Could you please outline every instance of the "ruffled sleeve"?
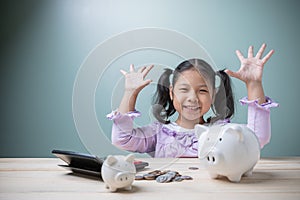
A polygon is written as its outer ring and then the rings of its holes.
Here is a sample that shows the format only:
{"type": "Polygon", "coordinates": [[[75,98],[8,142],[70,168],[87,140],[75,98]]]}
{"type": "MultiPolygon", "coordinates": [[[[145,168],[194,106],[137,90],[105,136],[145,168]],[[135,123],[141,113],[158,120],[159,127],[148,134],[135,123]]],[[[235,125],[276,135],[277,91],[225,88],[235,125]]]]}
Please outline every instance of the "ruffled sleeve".
{"type": "Polygon", "coordinates": [[[257,107],[262,109],[269,110],[271,108],[280,106],[279,105],[279,104],[273,101],[271,98],[267,97],[266,98],[266,102],[262,104],[260,104],[259,105],[258,100],[249,100],[247,99],[249,98],[245,97],[241,99],[240,100],[241,105],[247,105],[245,104],[252,105],[253,105],[257,107]]]}
{"type": "Polygon", "coordinates": [[[124,150],[135,152],[146,153],[150,153],[155,150],[156,140],[156,135],[158,128],[159,124],[155,123],[146,126],[134,128],[134,124],[133,122],[135,118],[141,116],[141,113],[138,111],[132,111],[124,114],[117,111],[114,111],[107,115],[107,118],[113,121],[111,139],[113,144],[118,147],[124,150]]]}
{"type": "Polygon", "coordinates": [[[248,105],[248,119],[247,126],[254,131],[260,143],[261,148],[262,148],[268,143],[269,143],[271,136],[271,127],[270,112],[270,108],[277,107],[279,106],[279,104],[275,102],[270,98],[266,96],[266,102],[262,104],[258,104],[258,100],[248,100],[247,97],[240,99],[240,103],[243,105],[248,105]]]}
{"type": "MultiPolygon", "coordinates": [[[[113,125],[112,133],[114,133],[114,130],[116,130],[124,132],[129,132],[133,130],[133,122],[134,118],[138,117],[142,114],[141,113],[137,111],[133,111],[126,113],[121,113],[118,111],[112,111],[111,113],[107,115],[108,116],[106,117],[114,122],[113,125]]],[[[112,134],[112,136],[115,135],[113,134],[112,134]]],[[[111,138],[113,139],[115,138],[111,138]]]]}
{"type": "Polygon", "coordinates": [[[117,120],[123,117],[123,116],[127,116],[131,118],[132,119],[133,119],[140,116],[142,114],[138,111],[131,111],[127,113],[123,114],[119,113],[121,112],[116,111],[112,111],[109,115],[108,113],[106,117],[111,120],[115,120],[115,119],[117,120]]]}

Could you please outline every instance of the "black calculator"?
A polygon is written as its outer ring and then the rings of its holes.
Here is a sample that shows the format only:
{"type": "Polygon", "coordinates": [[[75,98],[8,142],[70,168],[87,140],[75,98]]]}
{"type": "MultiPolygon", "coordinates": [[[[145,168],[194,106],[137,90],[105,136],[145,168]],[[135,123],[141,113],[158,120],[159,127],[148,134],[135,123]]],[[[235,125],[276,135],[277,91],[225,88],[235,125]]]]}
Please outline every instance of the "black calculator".
{"type": "MultiPolygon", "coordinates": [[[[70,151],[60,150],[54,150],[53,149],[52,154],[64,161],[67,165],[58,165],[71,171],[76,174],[81,174],[99,177],[101,177],[101,168],[105,158],[100,158],[94,155],[89,154],[70,151]]],[[[135,160],[134,163],[135,166],[137,171],[141,171],[142,170],[150,164],[147,162],[142,161],[138,160],[135,160]]]]}

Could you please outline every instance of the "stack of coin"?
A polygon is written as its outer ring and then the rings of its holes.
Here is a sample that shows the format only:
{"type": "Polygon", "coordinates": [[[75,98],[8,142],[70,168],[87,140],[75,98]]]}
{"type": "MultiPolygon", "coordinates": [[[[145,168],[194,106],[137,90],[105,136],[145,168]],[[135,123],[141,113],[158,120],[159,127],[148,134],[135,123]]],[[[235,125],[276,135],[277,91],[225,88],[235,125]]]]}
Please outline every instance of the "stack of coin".
{"type": "Polygon", "coordinates": [[[154,171],[147,173],[143,175],[137,175],[135,176],[135,180],[155,180],[160,183],[165,183],[174,181],[177,182],[185,180],[192,180],[192,177],[184,175],[184,176],[180,174],[176,171],[164,170],[165,171],[158,170],[154,170],[154,171]]]}

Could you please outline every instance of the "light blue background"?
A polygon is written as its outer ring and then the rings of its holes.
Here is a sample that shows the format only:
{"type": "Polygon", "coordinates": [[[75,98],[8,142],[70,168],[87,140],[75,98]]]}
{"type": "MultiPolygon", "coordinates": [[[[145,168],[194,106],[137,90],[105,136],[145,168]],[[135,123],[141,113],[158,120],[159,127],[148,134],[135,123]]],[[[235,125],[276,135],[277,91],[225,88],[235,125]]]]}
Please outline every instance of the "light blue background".
{"type": "MultiPolygon", "coordinates": [[[[298,121],[299,79],[300,70],[299,63],[300,32],[299,21],[300,17],[298,0],[254,0],[250,1],[236,0],[220,0],[202,1],[198,0],[166,1],[157,0],[151,1],[73,0],[39,0],[13,1],[0,1],[0,20],[1,24],[0,85],[1,97],[0,111],[1,117],[0,134],[0,157],[50,157],[52,148],[88,152],[79,137],[74,124],[72,112],[72,99],[73,85],[78,71],[84,60],[96,45],[121,32],[144,27],[155,27],[175,30],[192,38],[206,49],[219,68],[226,67],[236,71],[240,66],[234,50],[239,49],[246,54],[249,45],[254,45],[256,51],[263,42],[268,44],[267,50],[275,49],[275,53],[266,65],[263,78],[265,93],[280,103],[280,107],[272,110],[271,116],[272,124],[272,141],[262,150],[262,156],[289,156],[300,155],[298,121]]],[[[105,119],[105,115],[115,108],[121,96],[120,92],[107,90],[104,84],[114,84],[121,90],[123,81],[119,69],[127,69],[131,62],[139,65],[163,59],[169,63],[178,64],[179,60],[172,55],[160,52],[142,51],[125,56],[114,62],[107,72],[104,82],[99,83],[96,95],[96,112],[105,135],[110,137],[111,122],[105,119]],[[103,102],[101,98],[102,94],[109,94],[113,97],[111,102],[103,102]]],[[[148,115],[151,95],[155,85],[150,85],[139,97],[137,106],[145,115],[136,121],[138,125],[146,124],[150,120],[148,115]]],[[[246,123],[247,109],[237,102],[234,122],[246,123]]],[[[233,80],[236,101],[247,94],[244,84],[237,80],[233,80]]],[[[98,146],[101,150],[101,140],[98,146]]],[[[114,147],[110,151],[115,152],[114,147]]]]}

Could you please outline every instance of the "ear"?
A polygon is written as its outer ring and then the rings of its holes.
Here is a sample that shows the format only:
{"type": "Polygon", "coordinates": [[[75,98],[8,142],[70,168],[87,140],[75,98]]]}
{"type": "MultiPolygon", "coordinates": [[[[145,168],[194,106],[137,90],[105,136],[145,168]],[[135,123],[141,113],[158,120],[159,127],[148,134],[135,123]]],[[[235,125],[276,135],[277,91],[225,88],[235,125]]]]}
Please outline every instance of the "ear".
{"type": "Polygon", "coordinates": [[[209,127],[203,125],[197,124],[197,126],[196,124],[194,128],[195,130],[195,134],[196,134],[198,138],[205,132],[209,130],[209,127]]]}
{"type": "Polygon", "coordinates": [[[133,164],[135,157],[133,154],[130,154],[125,157],[125,161],[130,162],[132,162],[133,164]]]}
{"type": "Polygon", "coordinates": [[[241,126],[237,125],[234,125],[232,126],[225,131],[233,134],[236,134],[238,138],[238,140],[242,142],[244,141],[243,130],[241,126]]]}
{"type": "Polygon", "coordinates": [[[169,86],[169,91],[170,99],[173,100],[173,86],[169,86]]]}
{"type": "Polygon", "coordinates": [[[108,164],[110,166],[117,162],[117,160],[114,156],[110,155],[106,158],[107,165],[108,164]]]}

